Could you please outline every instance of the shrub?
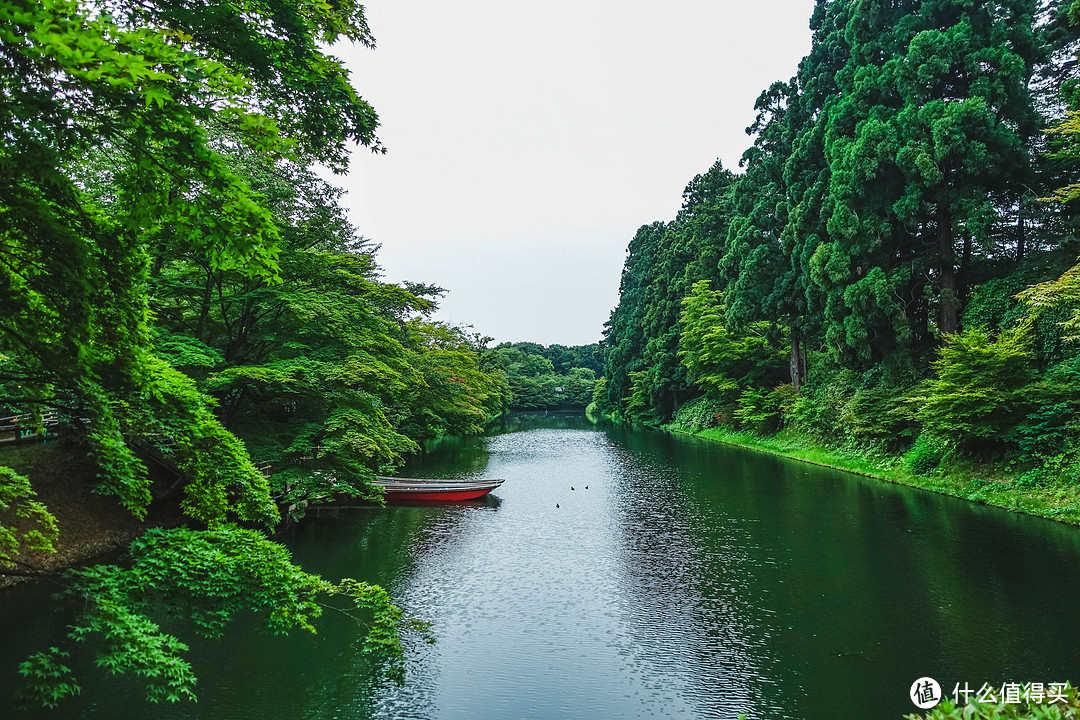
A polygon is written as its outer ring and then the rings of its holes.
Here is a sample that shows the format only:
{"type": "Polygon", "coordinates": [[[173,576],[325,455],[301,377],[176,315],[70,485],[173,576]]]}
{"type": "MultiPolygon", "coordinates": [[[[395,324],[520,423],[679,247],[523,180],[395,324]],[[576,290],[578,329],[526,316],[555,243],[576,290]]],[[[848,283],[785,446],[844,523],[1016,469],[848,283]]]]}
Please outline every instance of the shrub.
{"type": "Polygon", "coordinates": [[[812,366],[813,383],[805,385],[798,396],[785,406],[785,424],[789,424],[828,443],[841,443],[844,438],[844,423],[842,416],[845,407],[856,391],[857,375],[849,369],[830,367],[815,356],[812,366]]]}
{"type": "Polygon", "coordinates": [[[1041,408],[1029,414],[1016,428],[1017,443],[1023,455],[1027,457],[1048,455],[1060,450],[1065,446],[1069,431],[1069,423],[1074,415],[1072,409],[1067,403],[1059,402],[1041,408]]]}
{"type": "Polygon", "coordinates": [[[864,382],[840,411],[840,420],[844,433],[848,439],[858,442],[874,442],[885,441],[894,447],[906,445],[917,432],[913,414],[909,409],[912,386],[897,384],[888,380],[879,379],[872,370],[864,376],[864,382]]]}
{"type": "Polygon", "coordinates": [[[905,456],[905,460],[911,470],[919,475],[926,476],[932,474],[940,464],[945,454],[947,449],[941,439],[926,433],[921,433],[905,456]]]}
{"type": "Polygon", "coordinates": [[[925,429],[963,450],[974,450],[1001,444],[1029,409],[1029,388],[1032,378],[1029,354],[1020,333],[1008,333],[994,339],[985,328],[973,328],[960,333],[948,335],[938,358],[933,364],[937,377],[926,384],[918,416],[925,429]]]}
{"type": "Polygon", "coordinates": [[[720,404],[705,397],[701,396],[685,403],[678,408],[673,419],[676,424],[692,432],[698,432],[704,429],[715,427],[719,424],[718,419],[721,415],[720,404]]]}
{"type": "Polygon", "coordinates": [[[738,407],[733,414],[740,427],[759,435],[767,435],[775,433],[781,425],[782,419],[783,395],[775,390],[770,391],[751,387],[744,390],[738,400],[738,407]]]}
{"type": "Polygon", "coordinates": [[[824,388],[816,387],[810,388],[804,387],[801,393],[794,398],[784,418],[785,424],[791,425],[813,436],[828,440],[836,440],[836,431],[839,426],[839,413],[837,408],[828,401],[828,397],[824,388]]]}

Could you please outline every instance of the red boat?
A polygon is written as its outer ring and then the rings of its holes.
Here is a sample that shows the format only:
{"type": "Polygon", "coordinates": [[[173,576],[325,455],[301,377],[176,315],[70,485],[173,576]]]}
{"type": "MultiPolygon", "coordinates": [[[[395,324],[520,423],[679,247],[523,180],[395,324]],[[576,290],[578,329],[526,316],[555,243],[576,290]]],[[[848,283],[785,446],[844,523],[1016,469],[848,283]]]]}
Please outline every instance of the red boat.
{"type": "Polygon", "coordinates": [[[503,483],[504,479],[472,480],[402,478],[377,478],[373,484],[384,489],[386,502],[413,501],[450,501],[469,500],[482,497],[503,483]]]}

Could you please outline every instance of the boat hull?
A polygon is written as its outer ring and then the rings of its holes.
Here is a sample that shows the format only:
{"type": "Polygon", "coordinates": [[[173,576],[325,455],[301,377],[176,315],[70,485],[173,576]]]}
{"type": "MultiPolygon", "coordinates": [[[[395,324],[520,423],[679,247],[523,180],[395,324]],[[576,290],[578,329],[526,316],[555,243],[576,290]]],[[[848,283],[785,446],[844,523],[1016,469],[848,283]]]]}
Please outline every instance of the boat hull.
{"type": "Polygon", "coordinates": [[[387,491],[385,497],[388,502],[409,501],[456,501],[477,499],[489,493],[493,488],[463,491],[387,491]]]}
{"type": "Polygon", "coordinates": [[[404,478],[380,478],[373,483],[382,488],[387,502],[444,501],[448,502],[477,499],[489,493],[502,484],[504,480],[466,481],[415,479],[404,478]]]}

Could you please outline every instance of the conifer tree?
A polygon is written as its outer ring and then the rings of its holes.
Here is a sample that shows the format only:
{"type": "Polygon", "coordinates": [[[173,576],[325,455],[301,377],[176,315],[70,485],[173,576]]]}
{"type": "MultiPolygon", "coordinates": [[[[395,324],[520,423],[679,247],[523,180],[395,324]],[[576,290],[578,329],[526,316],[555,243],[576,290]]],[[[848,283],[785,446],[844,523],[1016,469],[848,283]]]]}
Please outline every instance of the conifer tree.
{"type": "Polygon", "coordinates": [[[933,278],[937,331],[945,334],[957,331],[965,284],[981,241],[997,223],[1016,223],[995,200],[1007,194],[1018,171],[1031,161],[1023,140],[1032,134],[1037,119],[1027,86],[1039,53],[1032,29],[1034,4],[1031,0],[975,4],[942,0],[885,4],[866,0],[855,3],[845,32],[851,56],[838,75],[840,98],[825,120],[825,155],[831,172],[823,208],[830,240],[815,251],[810,275],[827,296],[826,330],[829,339],[867,361],[924,339],[916,295],[921,276],[933,278]]]}
{"type": "Polygon", "coordinates": [[[793,243],[782,235],[788,217],[789,195],[784,176],[784,165],[791,154],[791,128],[788,122],[788,104],[795,91],[793,83],[776,82],[760,95],[755,105],[759,115],[746,132],[756,136],[753,146],[745,152],[742,161],[746,168],[734,190],[734,211],[727,235],[721,269],[727,290],[726,321],[740,327],[758,320],[772,324],[773,335],[784,329],[788,331],[790,342],[790,378],[796,391],[806,376],[805,347],[802,341],[805,303],[805,292],[791,257],[793,243]]]}

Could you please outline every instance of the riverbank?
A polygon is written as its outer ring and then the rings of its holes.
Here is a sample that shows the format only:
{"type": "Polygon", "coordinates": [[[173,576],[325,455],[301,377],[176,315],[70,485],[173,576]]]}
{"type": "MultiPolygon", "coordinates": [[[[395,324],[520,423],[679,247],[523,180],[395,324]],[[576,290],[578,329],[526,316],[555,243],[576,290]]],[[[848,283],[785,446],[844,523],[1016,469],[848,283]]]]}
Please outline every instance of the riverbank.
{"type": "MultiPolygon", "coordinates": [[[[862,448],[857,451],[823,445],[814,438],[785,429],[772,436],[766,437],[721,427],[697,430],[673,423],[656,428],[664,431],[691,436],[846,472],[887,482],[909,486],[1072,525],[1080,525],[1080,486],[1073,482],[1061,480],[1025,486],[1017,481],[1018,474],[1006,466],[965,462],[944,463],[930,475],[920,475],[912,471],[900,455],[890,455],[875,449],[862,448]]],[[[622,420],[599,413],[593,404],[586,408],[586,417],[594,424],[608,422],[619,424],[622,420]]]]}
{"type": "MultiPolygon", "coordinates": [[[[152,526],[176,526],[182,521],[176,503],[166,506],[154,504],[145,521],[139,521],[119,505],[113,497],[94,492],[96,471],[88,457],[62,439],[47,442],[4,446],[0,452],[0,463],[30,477],[32,486],[37,495],[57,520],[60,534],[55,544],[56,552],[51,554],[37,553],[16,558],[44,574],[54,574],[124,547],[152,526]]],[[[0,574],[0,589],[31,579],[27,577],[0,574]]]]}
{"type": "Polygon", "coordinates": [[[1080,485],[1066,481],[1052,481],[1033,486],[1021,486],[1007,467],[959,462],[944,466],[927,476],[915,474],[898,455],[891,456],[875,450],[861,450],[857,452],[823,446],[812,438],[783,430],[774,436],[764,437],[723,428],[712,428],[696,431],[672,423],[659,428],[665,431],[692,436],[885,481],[923,489],[1013,511],[1080,526],[1080,485]]]}

